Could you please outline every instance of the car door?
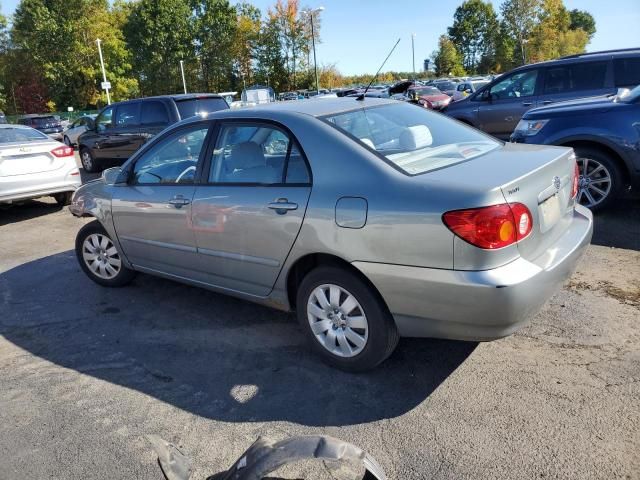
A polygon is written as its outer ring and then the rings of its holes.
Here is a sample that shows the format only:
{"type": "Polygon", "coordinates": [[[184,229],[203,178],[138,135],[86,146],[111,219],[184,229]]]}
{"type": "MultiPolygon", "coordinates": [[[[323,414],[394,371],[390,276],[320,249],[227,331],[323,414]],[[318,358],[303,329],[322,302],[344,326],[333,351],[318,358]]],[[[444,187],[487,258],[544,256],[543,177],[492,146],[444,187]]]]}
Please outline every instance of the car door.
{"type": "Polygon", "coordinates": [[[306,160],[296,140],[283,128],[272,123],[256,122],[228,122],[220,123],[214,148],[205,167],[206,183],[198,186],[193,200],[192,219],[201,266],[201,280],[219,287],[258,296],[267,296],[272,288],[302,225],[311,188],[311,177],[306,160]]]}
{"type": "Polygon", "coordinates": [[[125,160],[132,156],[144,142],[140,130],[140,106],[141,102],[127,102],[118,105],[115,111],[115,118],[114,125],[109,142],[110,142],[112,150],[116,156],[114,158],[125,160]]]}
{"type": "Polygon", "coordinates": [[[478,108],[479,128],[484,131],[499,138],[508,139],[517,124],[525,112],[537,105],[537,93],[539,69],[529,69],[522,71],[517,71],[499,81],[490,88],[487,97],[483,96],[478,108]]]}
{"type": "Polygon", "coordinates": [[[127,257],[135,266],[190,279],[195,269],[199,269],[194,233],[191,224],[191,202],[194,194],[196,173],[207,137],[210,122],[199,122],[175,130],[165,136],[139,156],[129,170],[127,186],[114,187],[112,210],[114,225],[120,242],[127,257]]]}
{"type": "Polygon", "coordinates": [[[538,101],[538,105],[545,105],[560,101],[602,95],[613,92],[613,84],[607,87],[606,83],[609,60],[573,63],[550,66],[544,69],[544,80],[538,101]]]}
{"type": "Polygon", "coordinates": [[[102,110],[96,119],[94,129],[83,136],[83,143],[91,148],[93,155],[96,159],[111,159],[116,158],[110,140],[113,127],[113,117],[114,107],[110,106],[102,110]]]}
{"type": "Polygon", "coordinates": [[[139,135],[143,145],[169,125],[171,124],[169,112],[165,103],[158,100],[144,100],[141,105],[140,122],[139,135]]]}

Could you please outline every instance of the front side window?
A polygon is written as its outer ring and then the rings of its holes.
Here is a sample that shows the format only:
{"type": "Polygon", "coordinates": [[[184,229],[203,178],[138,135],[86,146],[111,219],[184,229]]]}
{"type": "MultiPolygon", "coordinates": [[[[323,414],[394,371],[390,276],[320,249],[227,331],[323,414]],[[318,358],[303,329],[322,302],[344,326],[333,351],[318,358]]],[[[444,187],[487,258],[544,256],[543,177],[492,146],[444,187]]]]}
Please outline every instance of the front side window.
{"type": "Polygon", "coordinates": [[[548,68],[545,75],[544,94],[552,94],[577,91],[586,90],[591,90],[604,88],[605,79],[607,66],[607,62],[589,62],[587,63],[578,63],[548,68]]]}
{"type": "Polygon", "coordinates": [[[519,98],[534,96],[538,74],[538,70],[526,70],[528,71],[516,73],[503,80],[500,81],[490,89],[490,95],[493,100],[499,100],[519,98]]]}
{"type": "Polygon", "coordinates": [[[289,183],[309,183],[309,176],[305,161],[299,150],[288,134],[276,127],[270,125],[254,124],[223,125],[220,131],[213,154],[208,182],[217,183],[242,184],[246,183],[263,185],[289,183]]]}
{"type": "Polygon", "coordinates": [[[113,107],[108,107],[100,113],[96,119],[96,127],[98,131],[103,131],[112,126],[113,107]]]}
{"type": "Polygon", "coordinates": [[[208,126],[202,125],[197,125],[187,129],[181,129],[173,133],[152,147],[137,160],[134,166],[132,184],[190,184],[194,182],[198,160],[208,131],[208,126]]]}
{"type": "Polygon", "coordinates": [[[444,116],[407,104],[392,104],[379,107],[366,108],[323,117],[339,130],[355,138],[363,145],[374,150],[389,162],[407,174],[416,175],[472,159],[499,147],[500,143],[468,127],[460,125],[444,116]]]}
{"type": "Polygon", "coordinates": [[[121,105],[117,108],[116,119],[116,126],[121,127],[136,125],[140,124],[140,118],[139,114],[140,110],[140,103],[130,103],[121,105]]]}

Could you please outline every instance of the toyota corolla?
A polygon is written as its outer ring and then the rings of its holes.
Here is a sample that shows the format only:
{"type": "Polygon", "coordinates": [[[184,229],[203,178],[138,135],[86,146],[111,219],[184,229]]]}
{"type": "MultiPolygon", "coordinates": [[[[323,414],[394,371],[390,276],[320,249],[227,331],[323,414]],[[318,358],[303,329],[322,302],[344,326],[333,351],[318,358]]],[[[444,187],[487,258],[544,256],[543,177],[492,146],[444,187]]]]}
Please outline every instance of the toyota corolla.
{"type": "Polygon", "coordinates": [[[204,119],[196,118],[174,125],[152,140],[120,168],[108,169],[100,180],[80,187],[69,206],[74,215],[96,217],[77,234],[76,251],[80,266],[94,282],[111,287],[126,285],[138,271],[192,284],[284,310],[294,310],[313,348],[332,365],[357,372],[375,367],[392,353],[400,336],[487,340],[508,336],[526,323],[572,272],[592,237],[592,214],[576,202],[578,179],[575,156],[570,148],[506,144],[441,115],[413,105],[392,100],[343,98],[292,102],[215,113],[204,119]]]}

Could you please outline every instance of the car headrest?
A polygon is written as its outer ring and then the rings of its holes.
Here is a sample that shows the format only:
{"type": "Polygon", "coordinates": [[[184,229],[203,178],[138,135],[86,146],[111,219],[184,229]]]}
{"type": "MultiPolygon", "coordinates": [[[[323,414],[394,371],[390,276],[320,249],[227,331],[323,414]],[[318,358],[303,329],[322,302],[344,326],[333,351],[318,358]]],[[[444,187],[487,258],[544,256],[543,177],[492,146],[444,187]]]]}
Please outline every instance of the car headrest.
{"type": "Polygon", "coordinates": [[[432,145],[433,139],[430,131],[428,127],[424,125],[417,125],[415,126],[407,127],[401,134],[399,138],[399,145],[401,149],[409,151],[414,150],[432,145]]]}
{"type": "Polygon", "coordinates": [[[245,169],[265,166],[266,162],[262,148],[254,142],[242,142],[233,146],[231,153],[231,164],[234,169],[245,169]]]}

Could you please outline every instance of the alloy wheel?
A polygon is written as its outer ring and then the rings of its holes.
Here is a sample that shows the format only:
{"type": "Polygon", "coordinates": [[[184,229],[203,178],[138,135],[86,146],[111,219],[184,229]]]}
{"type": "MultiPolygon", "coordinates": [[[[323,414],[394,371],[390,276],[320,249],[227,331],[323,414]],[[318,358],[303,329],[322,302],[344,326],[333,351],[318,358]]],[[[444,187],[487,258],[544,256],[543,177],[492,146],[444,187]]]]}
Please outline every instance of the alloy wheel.
{"type": "Polygon", "coordinates": [[[91,171],[93,167],[93,160],[90,153],[86,150],[82,152],[82,156],[81,161],[83,166],[86,171],[91,171]]]}
{"type": "Polygon", "coordinates": [[[579,203],[589,208],[596,206],[603,202],[611,192],[612,183],[611,174],[607,168],[600,162],[592,158],[584,157],[586,158],[577,158],[580,176],[579,179],[577,199],[579,203]]]}
{"type": "Polygon", "coordinates": [[[118,252],[110,238],[103,234],[95,233],[90,235],[83,241],[82,254],[84,262],[92,273],[102,279],[109,280],[115,277],[120,271],[122,267],[122,263],[118,252]]]}
{"type": "Polygon", "coordinates": [[[369,332],[368,323],[365,313],[355,296],[342,287],[332,284],[324,284],[315,288],[310,294],[307,304],[307,317],[312,331],[319,343],[327,350],[337,356],[348,358],[358,355],[366,346],[369,332]]]}

